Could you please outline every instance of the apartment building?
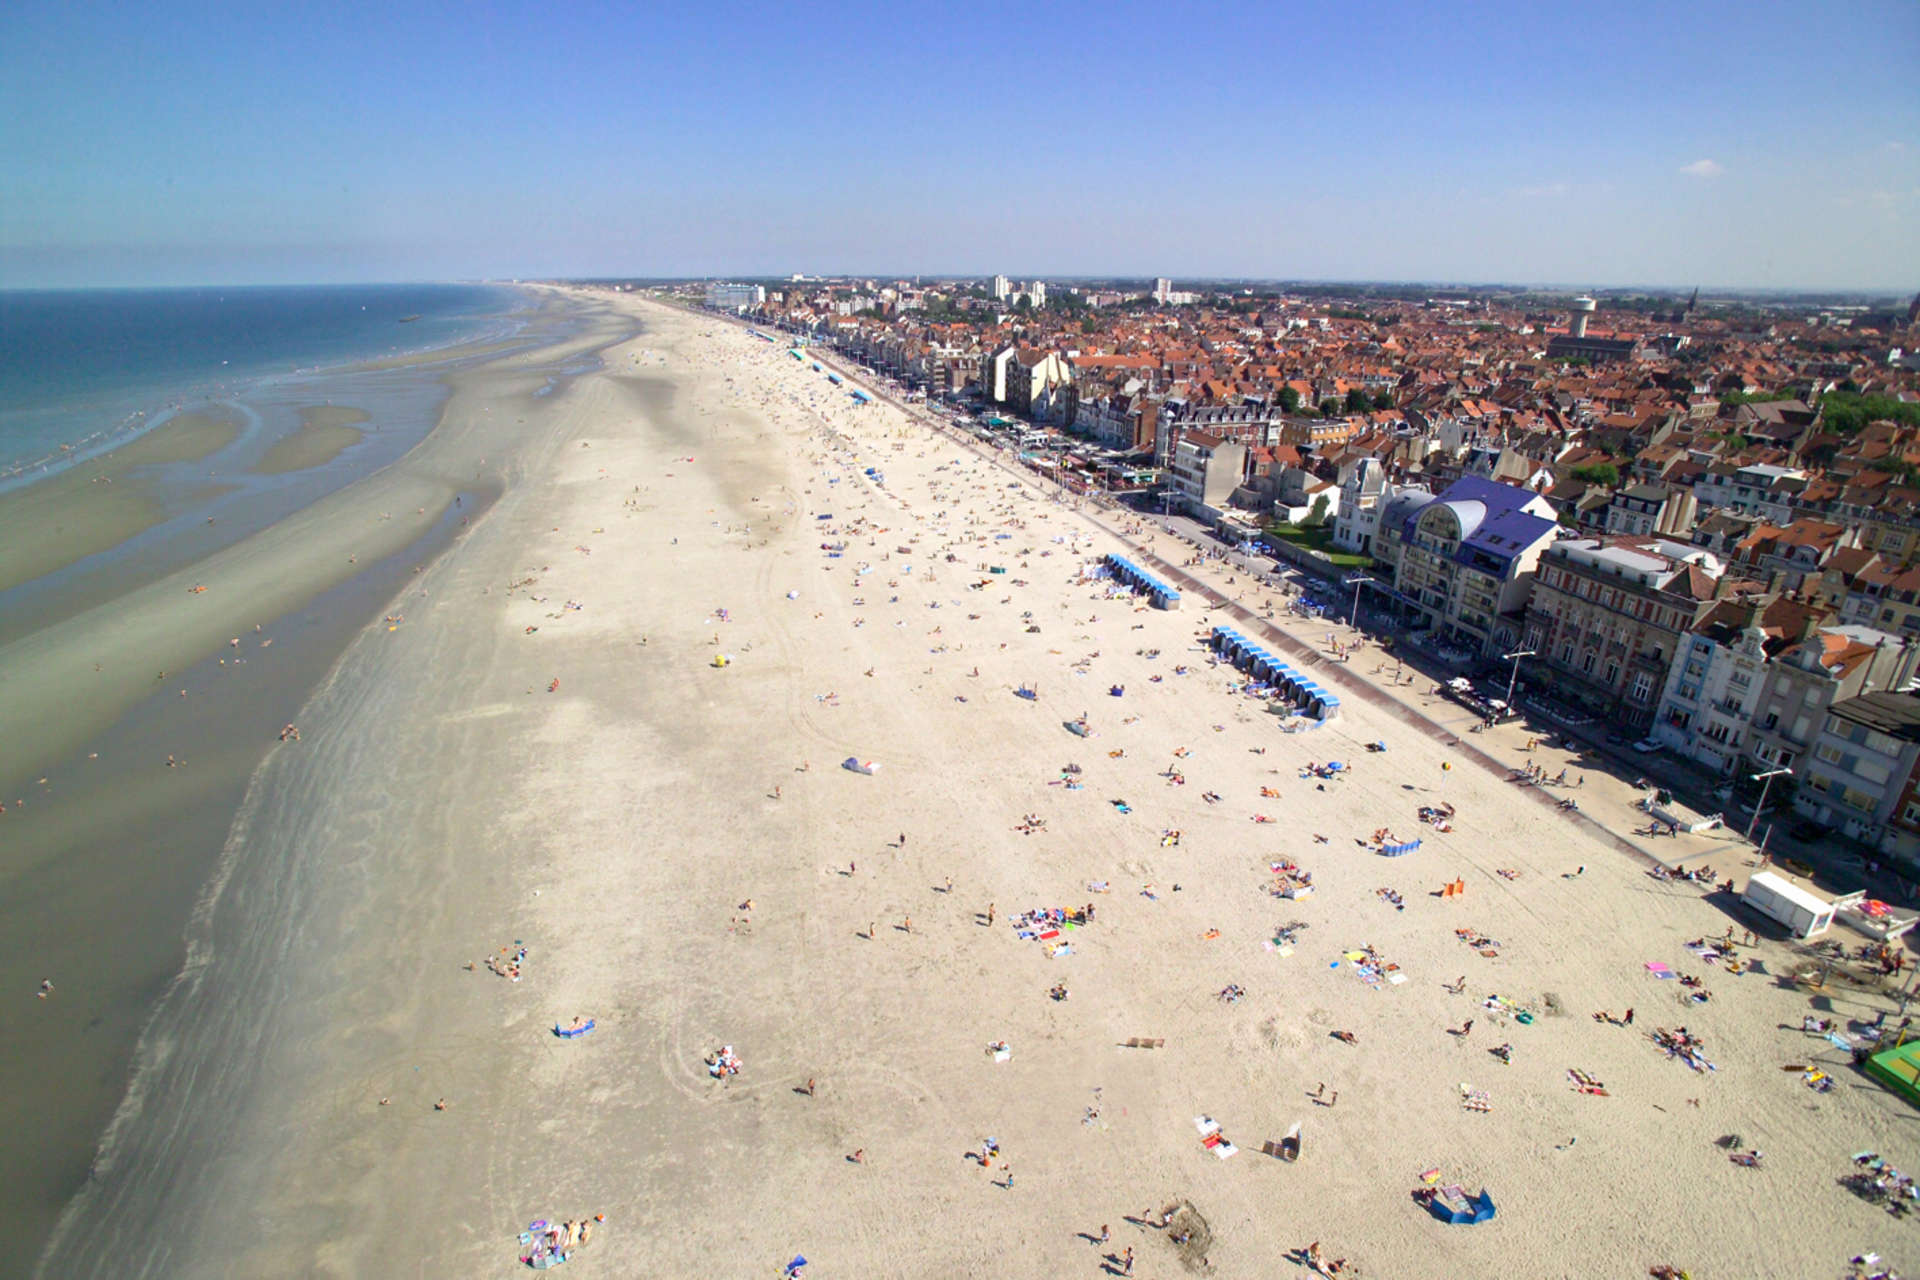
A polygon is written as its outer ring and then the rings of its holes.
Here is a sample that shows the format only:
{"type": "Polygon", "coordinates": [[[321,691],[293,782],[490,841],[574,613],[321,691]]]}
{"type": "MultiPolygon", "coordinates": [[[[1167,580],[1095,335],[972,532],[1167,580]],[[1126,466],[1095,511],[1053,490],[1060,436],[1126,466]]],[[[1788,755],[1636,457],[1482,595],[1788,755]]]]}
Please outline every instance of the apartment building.
{"type": "Polygon", "coordinates": [[[1065,356],[1056,351],[1019,347],[1005,366],[1005,403],[1016,412],[1032,418],[1065,422],[1067,416],[1068,392],[1072,385],[1071,368],[1065,356]]]}
{"type": "Polygon", "coordinates": [[[1391,503],[1381,509],[1383,523],[1389,511],[1404,511],[1396,536],[1383,540],[1376,531],[1374,555],[1392,570],[1394,588],[1439,635],[1485,654],[1507,646],[1518,636],[1536,565],[1558,532],[1551,507],[1543,497],[1526,490],[1473,477],[1462,477],[1436,497],[1418,505],[1391,503]]]}
{"type": "Polygon", "coordinates": [[[1183,435],[1175,449],[1169,472],[1169,484],[1176,500],[1187,514],[1203,520],[1217,520],[1224,510],[1231,495],[1241,484],[1245,473],[1247,449],[1244,444],[1200,431],[1192,431],[1183,435]]]}
{"type": "Polygon", "coordinates": [[[1806,604],[1786,596],[1753,595],[1743,599],[1723,599],[1713,603],[1682,642],[1671,664],[1650,737],[1678,754],[1724,776],[1745,766],[1753,717],[1768,680],[1769,663],[1804,637],[1817,615],[1806,604]]]}
{"type": "Polygon", "coordinates": [[[1810,753],[1799,769],[1793,804],[1799,812],[1851,837],[1894,853],[1905,848],[1911,856],[1914,831],[1920,830],[1920,803],[1908,801],[1908,811],[1900,813],[1895,804],[1911,792],[1916,763],[1920,763],[1920,694],[1882,691],[1847,699],[1828,708],[1810,753]]]}
{"type": "Polygon", "coordinates": [[[1558,692],[1635,733],[1647,730],[1653,722],[1675,652],[1712,603],[1723,566],[1709,551],[1663,540],[1611,542],[1595,539],[1571,539],[1554,544],[1540,558],[1527,611],[1524,643],[1553,674],[1558,692]]]}
{"type": "Polygon", "coordinates": [[[705,293],[706,305],[715,309],[740,310],[765,304],[766,294],[764,286],[716,282],[707,285],[705,293]]]}
{"type": "Polygon", "coordinates": [[[1765,767],[1799,767],[1831,705],[1871,692],[1904,690],[1913,680],[1920,651],[1911,638],[1900,638],[1870,627],[1844,624],[1820,626],[1769,664],[1764,685],[1760,688],[1746,736],[1746,756],[1765,767]]]}

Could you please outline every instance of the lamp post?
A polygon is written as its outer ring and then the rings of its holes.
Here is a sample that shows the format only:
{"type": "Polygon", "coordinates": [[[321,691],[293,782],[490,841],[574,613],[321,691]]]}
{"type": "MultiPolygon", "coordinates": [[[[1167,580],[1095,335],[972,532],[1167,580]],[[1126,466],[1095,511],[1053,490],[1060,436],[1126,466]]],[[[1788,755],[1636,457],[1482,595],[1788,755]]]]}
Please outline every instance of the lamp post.
{"type": "Polygon", "coordinates": [[[1506,708],[1509,715],[1513,713],[1513,700],[1517,682],[1518,665],[1521,658],[1532,656],[1537,656],[1537,651],[1523,650],[1502,655],[1504,659],[1511,659],[1513,663],[1506,700],[1506,708]]]}
{"type": "Polygon", "coordinates": [[[1360,594],[1363,587],[1376,581],[1372,577],[1364,575],[1357,575],[1349,580],[1354,588],[1354,599],[1350,623],[1355,629],[1359,630],[1358,613],[1360,594]]]}
{"type": "Polygon", "coordinates": [[[1784,766],[1762,773],[1750,775],[1751,780],[1762,781],[1763,785],[1759,800],[1756,805],[1745,836],[1751,842],[1752,833],[1763,810],[1773,777],[1784,775],[1792,776],[1794,770],[1784,766]]]}

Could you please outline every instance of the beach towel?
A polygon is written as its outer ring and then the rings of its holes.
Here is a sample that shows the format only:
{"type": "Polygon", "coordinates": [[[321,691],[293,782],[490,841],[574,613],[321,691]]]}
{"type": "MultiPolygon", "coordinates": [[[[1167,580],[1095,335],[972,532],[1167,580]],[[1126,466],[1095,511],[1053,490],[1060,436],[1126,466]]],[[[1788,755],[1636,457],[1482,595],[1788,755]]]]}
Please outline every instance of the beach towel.
{"type": "Polygon", "coordinates": [[[1645,966],[1646,970],[1653,976],[1659,979],[1671,979],[1678,976],[1662,962],[1648,962],[1645,966]]]}

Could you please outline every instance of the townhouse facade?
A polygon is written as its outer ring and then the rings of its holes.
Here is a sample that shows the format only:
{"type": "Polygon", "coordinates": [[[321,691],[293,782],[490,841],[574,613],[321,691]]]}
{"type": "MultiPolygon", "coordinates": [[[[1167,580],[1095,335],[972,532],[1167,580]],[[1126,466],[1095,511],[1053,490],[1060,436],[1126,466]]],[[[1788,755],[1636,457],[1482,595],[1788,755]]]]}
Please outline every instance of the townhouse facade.
{"type": "Polygon", "coordinates": [[[1651,727],[1682,637],[1691,633],[1712,599],[1723,566],[1705,550],[1659,540],[1616,542],[1573,538],[1556,543],[1541,556],[1526,614],[1524,643],[1553,674],[1559,691],[1596,715],[1640,733],[1651,727]]]}

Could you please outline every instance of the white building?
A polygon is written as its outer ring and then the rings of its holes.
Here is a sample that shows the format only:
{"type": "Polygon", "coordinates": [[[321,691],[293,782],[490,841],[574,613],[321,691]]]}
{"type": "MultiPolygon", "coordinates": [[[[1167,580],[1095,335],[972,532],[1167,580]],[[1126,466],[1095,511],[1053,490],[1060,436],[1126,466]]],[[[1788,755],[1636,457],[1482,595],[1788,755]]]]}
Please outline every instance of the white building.
{"type": "Polygon", "coordinates": [[[1152,296],[1157,303],[1165,304],[1172,287],[1172,280],[1164,278],[1155,278],[1152,296]]]}
{"type": "Polygon", "coordinates": [[[1331,518],[1332,537],[1336,546],[1346,552],[1370,554],[1381,510],[1400,494],[1416,494],[1431,499],[1431,492],[1422,487],[1397,485],[1385,481],[1383,465],[1375,458],[1362,458],[1351,468],[1341,484],[1337,511],[1331,518]]]}
{"type": "Polygon", "coordinates": [[[1039,309],[1045,306],[1047,295],[1046,285],[1042,281],[1034,280],[1029,283],[1026,291],[1034,308],[1039,309]]]}
{"type": "Polygon", "coordinates": [[[1009,278],[1003,275],[997,275],[992,279],[991,288],[992,297],[996,300],[1006,300],[1012,292],[1012,283],[1009,278]]]}
{"type": "Polygon", "coordinates": [[[1170,460],[1169,481],[1174,496],[1186,514],[1205,520],[1216,520],[1222,514],[1231,495],[1243,480],[1247,451],[1245,445],[1200,431],[1191,431],[1182,436],[1170,460]]]}
{"type": "Polygon", "coordinates": [[[715,282],[706,287],[706,305],[717,309],[738,310],[763,304],[766,299],[764,286],[715,282]]]}
{"type": "Polygon", "coordinates": [[[1740,767],[1756,701],[1767,679],[1768,639],[1759,607],[1729,600],[1715,605],[1690,636],[1682,639],[1669,670],[1650,736],[1677,753],[1725,776],[1740,767]]]}

